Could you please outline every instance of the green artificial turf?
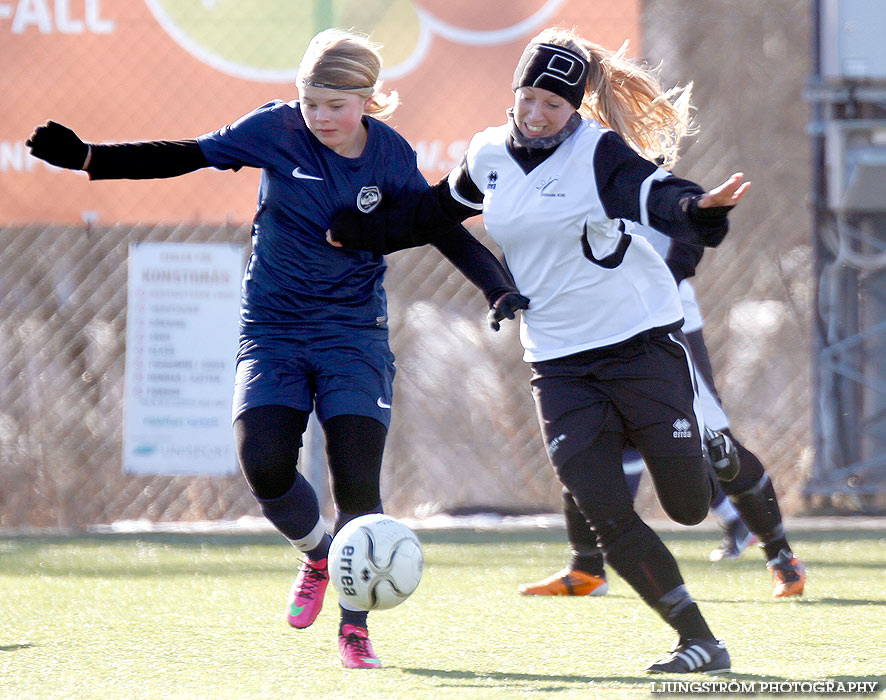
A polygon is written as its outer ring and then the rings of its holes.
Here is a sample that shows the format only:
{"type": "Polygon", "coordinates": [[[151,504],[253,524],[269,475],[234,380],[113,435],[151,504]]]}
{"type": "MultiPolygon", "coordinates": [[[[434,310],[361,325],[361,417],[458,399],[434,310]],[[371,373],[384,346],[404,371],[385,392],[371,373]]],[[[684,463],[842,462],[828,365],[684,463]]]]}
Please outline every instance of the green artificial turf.
{"type": "MultiPolygon", "coordinates": [[[[379,670],[344,670],[337,658],[337,605],[331,586],[322,615],[309,630],[292,630],[284,622],[285,599],[301,557],[281,537],[269,535],[117,535],[86,537],[0,537],[0,698],[107,700],[375,698],[393,700],[500,698],[647,698],[664,695],[662,683],[688,677],[644,675],[643,668],[672,647],[675,634],[611,571],[609,593],[604,597],[548,598],[518,596],[516,585],[552,574],[567,560],[562,529],[508,532],[462,530],[418,532],[425,551],[425,577],[414,596],[396,609],[369,614],[371,638],[384,667],[379,670]]],[[[725,639],[733,660],[732,673],[718,677],[692,676],[693,681],[782,682],[794,681],[879,682],[879,696],[886,685],[886,530],[844,531],[792,532],[792,544],[809,569],[806,593],[799,599],[773,600],[771,580],[759,551],[748,551],[737,561],[710,564],[706,555],[717,543],[716,533],[689,531],[662,535],[679,561],[687,585],[715,633],[725,639]]]]}

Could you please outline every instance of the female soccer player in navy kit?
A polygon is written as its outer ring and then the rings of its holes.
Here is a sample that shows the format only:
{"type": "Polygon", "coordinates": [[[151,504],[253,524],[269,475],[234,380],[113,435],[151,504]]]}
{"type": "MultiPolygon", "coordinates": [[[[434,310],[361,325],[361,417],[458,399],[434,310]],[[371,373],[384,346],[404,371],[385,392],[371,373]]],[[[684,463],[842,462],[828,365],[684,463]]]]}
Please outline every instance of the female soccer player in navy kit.
{"type": "Polygon", "coordinates": [[[532,302],[521,318],[520,337],[532,369],[531,384],[548,453],[557,474],[591,525],[609,563],[680,636],[674,651],[647,667],[648,672],[718,672],[731,668],[725,644],[714,636],[687,590],[675,560],[658,536],[636,515],[622,469],[622,450],[630,442],[642,453],[664,510],[679,523],[696,524],[706,516],[714,489],[712,464],[725,483],[738,473],[730,441],[721,441],[709,464],[704,455],[704,425],[699,416],[691,360],[680,329],[683,313],[677,286],[665,262],[645,239],[626,232],[622,219],[648,224],[680,241],[716,246],[727,233],[727,212],[748,190],[740,173],[708,192],[641,157],[637,152],[672,156],[681,133],[668,131],[676,110],[650,74],[638,69],[614,76],[600,48],[569,31],[547,30],[528,43],[514,74],[515,103],[507,124],[474,135],[463,163],[447,178],[416,199],[367,216],[344,215],[336,219],[329,239],[347,247],[389,251],[422,243],[439,221],[456,222],[482,212],[487,232],[500,246],[516,285],[532,302]],[[382,234],[374,220],[391,222],[382,234]]]}
{"type": "MultiPolygon", "coordinates": [[[[325,432],[337,529],[355,516],[382,511],[379,482],[383,451],[393,400],[394,358],[389,348],[383,259],[375,254],[331,248],[324,238],[334,212],[344,209],[370,213],[384,197],[405,197],[429,188],[417,167],[415,152],[402,137],[370,115],[385,116],[397,105],[396,95],[379,92],[381,58],[366,38],[336,30],[318,33],[307,49],[298,73],[299,102],[273,101],[218,130],[194,140],[107,145],[84,144],[71,130],[53,122],[37,128],[28,141],[32,155],[58,166],[87,171],[91,179],[172,177],[206,167],[237,170],[244,166],[262,168],[258,206],[253,223],[252,252],[243,280],[240,339],[234,394],[234,431],[241,467],[266,517],[306,556],[288,600],[287,620],[296,629],[311,626],[320,611],[328,581],[327,558],[331,536],[325,529],[315,492],[295,466],[310,412],[315,409],[325,432]]],[[[486,293],[490,303],[514,309],[526,306],[495,257],[459,226],[437,247],[486,293]]],[[[375,668],[381,666],[368,637],[367,612],[342,602],[338,645],[344,667],[375,668]]]]}

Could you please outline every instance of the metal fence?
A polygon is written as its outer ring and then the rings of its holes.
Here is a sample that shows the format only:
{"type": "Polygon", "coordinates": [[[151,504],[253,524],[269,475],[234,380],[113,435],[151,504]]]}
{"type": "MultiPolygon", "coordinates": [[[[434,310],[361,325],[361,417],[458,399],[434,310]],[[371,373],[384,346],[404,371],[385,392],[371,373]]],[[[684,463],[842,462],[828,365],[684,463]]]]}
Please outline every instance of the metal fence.
{"type": "MultiPolygon", "coordinates": [[[[0,449],[4,462],[3,490],[0,502],[0,527],[50,527],[63,529],[130,519],[165,520],[227,519],[259,513],[241,477],[129,476],[120,469],[126,312],[127,247],[131,241],[249,242],[249,227],[182,226],[88,229],[84,227],[7,228],[0,231],[0,265],[9,272],[0,282],[3,377],[0,418],[0,449]]],[[[392,345],[398,353],[397,399],[386,458],[384,485],[386,505],[391,512],[428,514],[447,508],[478,506],[501,508],[552,507],[556,488],[543,453],[513,324],[497,336],[484,327],[485,301],[438,252],[430,248],[392,255],[387,279],[392,345]]]]}
{"type": "MultiPolygon", "coordinates": [[[[738,5],[721,0],[647,0],[642,16],[643,52],[652,62],[663,61],[665,83],[694,81],[700,136],[688,149],[676,172],[708,186],[743,168],[753,182],[752,195],[732,214],[733,231],[720,248],[708,253],[696,281],[718,386],[738,438],[759,455],[769,470],[788,514],[804,507],[802,491],[811,466],[809,324],[812,295],[807,204],[809,166],[803,86],[808,74],[808,10],[803,0],[750,0],[738,5]]],[[[249,242],[249,226],[192,224],[176,226],[23,226],[0,228],[0,362],[0,463],[0,528],[77,528],[124,519],[193,521],[259,514],[242,477],[131,476],[120,470],[127,247],[131,241],[249,242]]],[[[383,491],[388,511],[398,515],[422,515],[463,508],[559,510],[559,488],[544,455],[515,327],[495,335],[484,327],[484,299],[432,248],[390,255],[387,279],[393,348],[397,356],[396,404],[383,471],[383,491]]],[[[640,494],[639,507],[648,514],[658,507],[647,489],[640,494]]]]}
{"type": "Polygon", "coordinates": [[[816,393],[813,416],[816,469],[806,488],[811,495],[840,493],[858,503],[886,500],[886,281],[886,55],[882,50],[882,36],[877,30],[886,16],[884,5],[827,0],[813,0],[813,72],[806,93],[812,111],[809,129],[813,162],[812,203],[813,273],[817,280],[817,313],[812,331],[816,393]]]}

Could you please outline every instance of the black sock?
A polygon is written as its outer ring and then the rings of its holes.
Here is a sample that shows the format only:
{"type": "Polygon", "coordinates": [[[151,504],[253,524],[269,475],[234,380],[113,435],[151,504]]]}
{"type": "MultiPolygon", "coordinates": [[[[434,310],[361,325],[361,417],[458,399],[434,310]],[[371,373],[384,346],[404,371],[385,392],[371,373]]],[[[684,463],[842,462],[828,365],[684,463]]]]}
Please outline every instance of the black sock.
{"type": "Polygon", "coordinates": [[[716,639],[700,612],[697,604],[693,602],[681,611],[672,619],[668,620],[674,628],[679,633],[681,642],[691,639],[701,639],[706,641],[715,642],[716,639]]]}
{"type": "Polygon", "coordinates": [[[768,475],[764,473],[758,481],[745,491],[729,496],[732,502],[750,531],[759,538],[767,560],[775,558],[782,549],[791,550],[787,541],[780,511],[774,488],[768,475]]]}
{"type": "Polygon", "coordinates": [[[775,540],[763,543],[763,548],[767,562],[776,558],[783,549],[792,555],[791,549],[785,537],[782,537],[775,540]]]}
{"type": "Polygon", "coordinates": [[[332,538],[328,533],[324,533],[324,536],[319,545],[313,549],[306,552],[305,553],[308,558],[313,561],[318,561],[327,558],[330,546],[331,546],[332,538]]]}
{"type": "Polygon", "coordinates": [[[344,625],[353,625],[357,627],[367,628],[368,611],[356,611],[348,610],[340,606],[341,614],[341,619],[339,631],[341,632],[344,625]]]}
{"type": "Polygon", "coordinates": [[[715,641],[716,639],[702,616],[698,607],[683,584],[659,599],[654,607],[665,620],[670,625],[679,633],[681,643],[691,639],[701,639],[707,641],[715,641]]]}
{"type": "Polygon", "coordinates": [[[602,553],[598,551],[588,553],[572,550],[569,566],[570,569],[578,570],[591,575],[601,578],[605,578],[605,572],[604,561],[602,553]]]}

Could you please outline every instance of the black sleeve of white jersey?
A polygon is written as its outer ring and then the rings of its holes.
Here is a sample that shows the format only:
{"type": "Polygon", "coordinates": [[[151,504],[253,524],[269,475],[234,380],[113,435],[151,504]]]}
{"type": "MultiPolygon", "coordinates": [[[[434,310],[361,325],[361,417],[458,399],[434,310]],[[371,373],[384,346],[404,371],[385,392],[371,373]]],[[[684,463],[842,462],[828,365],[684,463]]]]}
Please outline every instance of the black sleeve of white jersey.
{"type": "Polygon", "coordinates": [[[601,136],[594,155],[594,171],[599,194],[607,216],[613,219],[623,218],[646,224],[673,238],[696,244],[715,246],[721,242],[728,229],[726,215],[730,207],[699,209],[696,203],[705,191],[695,183],[672,175],[650,181],[645,203],[641,196],[645,183],[657,171],[657,166],[639,155],[615,132],[609,131],[601,136]],[[645,205],[646,221],[641,210],[645,205]]]}
{"type": "MultiPolygon", "coordinates": [[[[429,239],[435,238],[442,231],[450,231],[452,226],[481,213],[481,209],[468,206],[456,199],[452,193],[447,175],[420,196],[420,200],[414,214],[413,226],[419,233],[429,239]]],[[[461,196],[482,205],[483,197],[468,175],[466,163],[464,161],[456,171],[456,188],[461,196]],[[470,195],[463,195],[462,190],[467,190],[470,195]]]]}
{"type": "Polygon", "coordinates": [[[451,249],[462,240],[459,225],[463,220],[479,213],[455,200],[451,193],[446,178],[424,191],[409,194],[398,201],[384,203],[368,214],[361,214],[352,210],[343,210],[336,213],[330,227],[332,238],[345,248],[369,251],[381,255],[431,243],[436,244],[452,236],[453,240],[446,248],[451,249]]]}
{"type": "MultiPolygon", "coordinates": [[[[490,307],[505,293],[518,293],[510,273],[490,251],[459,224],[445,229],[434,236],[434,246],[446,257],[476,286],[482,290],[490,307]]],[[[415,227],[420,230],[433,230],[435,224],[439,229],[439,222],[459,222],[481,213],[479,208],[469,206],[454,197],[448,176],[432,187],[424,208],[416,212],[415,227]]],[[[470,202],[478,207],[482,205],[483,194],[474,184],[467,167],[467,163],[464,159],[459,167],[453,171],[454,188],[461,199],[470,202]]]]}
{"type": "Polygon", "coordinates": [[[504,294],[518,292],[509,274],[494,254],[467,231],[463,225],[457,225],[449,230],[433,244],[469,281],[482,290],[490,307],[504,294]]]}
{"type": "Polygon", "coordinates": [[[449,208],[452,215],[461,216],[462,220],[480,213],[484,197],[483,193],[475,184],[470,174],[466,156],[453,171],[439,183],[447,185],[445,193],[449,200],[443,205],[449,208]],[[452,192],[453,188],[461,199],[474,206],[470,206],[456,200],[452,192]],[[453,181],[453,186],[449,186],[450,177],[453,181]]]}
{"type": "Polygon", "coordinates": [[[196,140],[181,140],[179,141],[157,141],[100,145],[92,145],[92,154],[87,172],[91,180],[126,179],[149,179],[174,177],[211,166],[196,140]]]}
{"type": "Polygon", "coordinates": [[[675,280],[678,284],[683,280],[693,276],[704,252],[704,246],[687,243],[681,240],[674,239],[671,243],[665,261],[675,280]]]}

